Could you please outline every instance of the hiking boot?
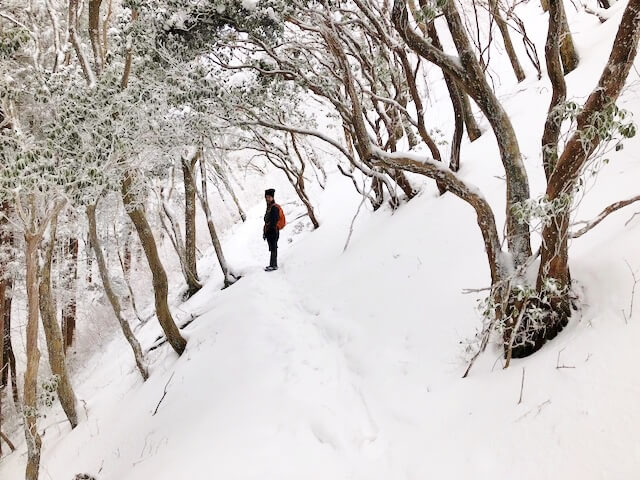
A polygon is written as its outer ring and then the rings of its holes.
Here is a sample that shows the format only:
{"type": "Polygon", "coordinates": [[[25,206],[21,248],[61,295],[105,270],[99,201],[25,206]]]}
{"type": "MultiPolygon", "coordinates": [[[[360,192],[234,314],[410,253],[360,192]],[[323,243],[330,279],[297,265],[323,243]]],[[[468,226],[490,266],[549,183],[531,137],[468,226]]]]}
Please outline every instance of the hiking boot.
{"type": "Polygon", "coordinates": [[[277,270],[278,268],[277,266],[273,267],[275,266],[268,266],[263,269],[268,272],[269,272],[277,270]]]}

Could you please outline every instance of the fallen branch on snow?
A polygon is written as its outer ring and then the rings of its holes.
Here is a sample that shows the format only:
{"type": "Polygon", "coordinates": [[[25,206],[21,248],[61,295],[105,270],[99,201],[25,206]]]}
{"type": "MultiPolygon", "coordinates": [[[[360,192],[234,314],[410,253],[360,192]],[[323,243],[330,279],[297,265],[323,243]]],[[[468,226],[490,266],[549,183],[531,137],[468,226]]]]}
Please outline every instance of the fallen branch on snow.
{"type": "Polygon", "coordinates": [[[156,407],[152,415],[153,416],[155,416],[162,402],[166,396],[168,392],[168,386],[172,379],[175,373],[174,371],[172,374],[165,385],[163,394],[156,407]]]}

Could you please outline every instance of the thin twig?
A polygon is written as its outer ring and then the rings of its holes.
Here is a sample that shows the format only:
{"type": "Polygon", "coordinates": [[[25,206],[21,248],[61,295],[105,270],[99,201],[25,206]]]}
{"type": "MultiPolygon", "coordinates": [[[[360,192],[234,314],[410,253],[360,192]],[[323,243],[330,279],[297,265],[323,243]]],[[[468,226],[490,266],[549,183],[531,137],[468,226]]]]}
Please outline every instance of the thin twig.
{"type": "Polygon", "coordinates": [[[579,230],[570,234],[570,238],[577,238],[583,235],[599,224],[602,221],[609,215],[622,208],[638,201],[640,201],[640,195],[638,195],[629,199],[617,202],[610,205],[603,210],[593,221],[589,222],[577,222],[587,224],[579,230]]]}
{"type": "Polygon", "coordinates": [[[628,225],[636,216],[640,215],[640,212],[636,212],[631,216],[627,222],[625,222],[625,227],[628,226],[628,225]]]}
{"type": "Polygon", "coordinates": [[[520,395],[518,403],[518,405],[522,403],[523,395],[523,390],[525,378],[525,369],[523,366],[522,371],[522,375],[521,384],[520,395]]]}
{"type": "Polygon", "coordinates": [[[166,396],[168,391],[168,386],[172,379],[175,373],[176,372],[173,372],[165,385],[163,394],[156,407],[152,415],[153,416],[155,416],[162,402],[166,396]]]}
{"type": "MultiPolygon", "coordinates": [[[[367,198],[368,198],[371,188],[370,186],[369,190],[362,195],[362,199],[352,220],[350,226],[350,230],[343,249],[343,253],[345,252],[350,242],[351,236],[352,236],[355,222],[360,211],[367,198]]],[[[364,192],[364,187],[363,190],[364,192]]]]}
{"type": "Polygon", "coordinates": [[[490,291],[491,289],[491,287],[486,287],[482,288],[475,288],[477,289],[468,288],[462,289],[461,293],[463,294],[482,293],[480,292],[490,291]]]}
{"type": "Polygon", "coordinates": [[[629,313],[628,318],[623,308],[622,312],[626,323],[628,323],[628,320],[632,318],[633,312],[634,301],[635,293],[637,285],[640,281],[637,277],[633,269],[627,260],[625,258],[625,262],[627,265],[634,281],[632,288],[631,295],[629,313]]]}
{"type": "Polygon", "coordinates": [[[558,352],[556,369],[574,369],[577,367],[573,366],[569,366],[562,364],[561,366],[560,361],[560,356],[566,347],[564,347],[558,352]]]}

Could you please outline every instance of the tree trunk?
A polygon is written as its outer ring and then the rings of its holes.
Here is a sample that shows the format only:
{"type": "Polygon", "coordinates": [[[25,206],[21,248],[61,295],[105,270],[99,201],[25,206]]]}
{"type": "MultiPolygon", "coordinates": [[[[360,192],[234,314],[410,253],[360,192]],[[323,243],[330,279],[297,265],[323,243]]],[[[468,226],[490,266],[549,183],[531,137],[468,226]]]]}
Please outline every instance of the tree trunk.
{"type": "Polygon", "coordinates": [[[190,180],[193,171],[197,160],[197,155],[194,155],[191,159],[182,158],[182,166],[185,195],[185,267],[188,274],[186,279],[188,288],[188,296],[190,297],[198,291],[201,287],[197,271],[196,240],[196,192],[193,184],[190,180]]]}
{"type": "MultiPolygon", "coordinates": [[[[4,337],[0,341],[0,432],[2,432],[2,421],[3,417],[2,408],[2,397],[5,387],[5,383],[1,382],[4,375],[4,354],[4,337]]],[[[4,322],[4,301],[6,290],[6,283],[4,280],[0,280],[0,331],[3,337],[5,329],[4,322]]],[[[2,455],[2,443],[0,440],[0,459],[2,455]]]]}
{"type": "Polygon", "coordinates": [[[11,340],[11,324],[12,296],[13,283],[10,279],[6,281],[4,303],[4,332],[3,336],[4,350],[4,358],[2,359],[3,373],[0,383],[6,386],[11,382],[13,401],[17,410],[20,411],[21,407],[18,390],[16,365],[16,361],[11,340]]]}
{"type": "Polygon", "coordinates": [[[27,453],[26,480],[38,480],[40,463],[40,454],[42,441],[37,429],[37,388],[40,353],[38,346],[38,318],[39,312],[38,281],[38,246],[41,239],[41,235],[25,232],[26,248],[26,274],[27,308],[26,347],[27,364],[24,379],[24,428],[27,447],[27,453]]]}
{"type": "Polygon", "coordinates": [[[144,360],[144,356],[140,344],[132,331],[128,322],[123,316],[119,300],[117,295],[113,289],[97,232],[96,215],[95,213],[97,204],[87,206],[86,210],[89,227],[89,234],[91,238],[91,242],[96,256],[99,271],[105,292],[126,339],[132,349],[137,367],[145,381],[148,379],[148,371],[144,360]]]}
{"type": "MultiPolygon", "coordinates": [[[[7,361],[5,361],[6,356],[5,351],[5,300],[7,292],[8,273],[3,267],[0,271],[0,432],[2,428],[2,393],[7,384],[7,375],[9,366],[7,361]]],[[[0,248],[8,245],[9,236],[6,230],[7,224],[7,216],[9,209],[8,202],[3,202],[0,206],[0,211],[3,215],[0,219],[0,248]]],[[[0,444],[0,454],[2,453],[0,444]]],[[[0,117],[3,115],[0,112],[0,117]]]]}
{"type": "Polygon", "coordinates": [[[124,258],[120,251],[120,246],[117,244],[117,254],[123,275],[123,277],[129,293],[129,300],[135,315],[141,324],[145,323],[137,308],[137,304],[135,299],[135,295],[130,281],[131,259],[132,258],[130,244],[131,239],[129,233],[126,234],[124,248],[124,258]]]}
{"type": "Polygon", "coordinates": [[[79,243],[77,237],[73,237],[69,239],[68,248],[68,252],[71,262],[71,270],[66,274],[70,277],[65,280],[69,288],[71,295],[71,300],[62,307],[62,329],[64,341],[64,346],[65,352],[71,346],[73,342],[76,324],[77,306],[77,283],[78,261],[78,253],[79,243]]]}
{"type": "MultiPolygon", "coordinates": [[[[554,337],[567,322],[571,310],[570,287],[571,282],[568,263],[568,231],[571,207],[576,183],[585,164],[603,140],[597,133],[590,141],[583,135],[584,131],[598,121],[599,114],[619,97],[637,53],[638,42],[640,35],[640,0],[630,0],[626,7],[607,63],[596,87],[591,93],[577,119],[576,131],[572,134],[555,166],[550,172],[545,198],[550,202],[557,202],[561,206],[550,221],[545,224],[542,233],[541,260],[537,278],[537,289],[540,294],[545,293],[549,298],[549,305],[543,316],[544,327],[528,334],[522,347],[513,350],[512,354],[513,358],[527,356],[541,348],[545,341],[554,337]],[[549,285],[553,285],[553,291],[549,292],[549,285]]],[[[521,336],[527,334],[521,330],[514,333],[521,336]]]]}
{"type": "Polygon", "coordinates": [[[39,308],[47,345],[50,368],[52,372],[57,378],[57,392],[60,402],[72,428],[78,426],[78,417],[76,409],[76,399],[66,367],[64,353],[64,343],[61,331],[57,321],[57,310],[51,287],[51,270],[54,248],[56,241],[57,215],[51,219],[50,228],[50,237],[40,275],[39,296],[39,308]]]}
{"type": "Polygon", "coordinates": [[[143,210],[132,191],[133,174],[129,171],[125,176],[122,185],[122,197],[127,212],[135,227],[148,262],[152,275],[155,298],[156,315],[168,341],[179,356],[185,351],[186,343],[174,321],[168,305],[168,285],[167,276],[158,253],[157,246],[150,226],[143,210]]]}
{"type": "Polygon", "coordinates": [[[560,42],[562,34],[562,14],[559,1],[554,1],[550,4],[548,33],[545,45],[545,55],[547,70],[552,86],[552,97],[549,107],[542,137],[542,147],[543,165],[547,181],[555,168],[558,157],[558,141],[562,125],[556,109],[565,102],[567,90],[563,72],[560,50],[560,42]]]}
{"type": "MultiPolygon", "coordinates": [[[[569,140],[549,179],[546,196],[551,201],[563,195],[571,195],[583,166],[603,139],[597,136],[589,142],[584,140],[582,132],[594,122],[598,114],[612,102],[616,101],[624,85],[636,55],[640,30],[640,0],[630,0],[624,12],[608,62],[600,78],[598,85],[589,96],[577,120],[577,129],[569,140]]],[[[567,212],[562,214],[557,221],[549,222],[543,230],[542,260],[538,280],[539,286],[547,277],[557,279],[562,286],[568,285],[566,241],[568,234],[568,220],[564,220],[568,212],[568,207],[567,212]]]]}
{"type": "Polygon", "coordinates": [[[504,46],[518,82],[522,82],[525,78],[525,74],[520,63],[514,48],[508,28],[508,26],[499,9],[498,0],[490,0],[490,4],[491,12],[497,24],[503,39],[504,46]]]}
{"type": "Polygon", "coordinates": [[[69,0],[68,15],[68,27],[69,39],[75,51],[86,81],[87,85],[91,85],[95,84],[95,76],[83,51],[82,46],[77,34],[78,12],[78,0],[69,0]]]}
{"type": "MultiPolygon", "coordinates": [[[[460,165],[460,150],[463,133],[464,119],[464,113],[463,96],[467,95],[461,91],[456,84],[454,79],[447,73],[443,72],[444,78],[451,100],[454,113],[454,131],[451,145],[450,164],[450,169],[455,172],[459,171],[460,165]]],[[[434,22],[430,22],[426,30],[429,37],[436,48],[442,48],[441,44],[434,22]]]]}
{"type": "MultiPolygon", "coordinates": [[[[469,140],[472,142],[481,136],[482,133],[472,113],[469,99],[467,95],[461,88],[456,85],[454,78],[443,70],[443,74],[450,96],[454,110],[455,127],[453,137],[450,162],[450,168],[454,171],[458,171],[459,167],[459,157],[461,137],[458,115],[462,115],[466,127],[469,140]]],[[[418,9],[414,0],[410,0],[408,4],[414,19],[418,24],[419,28],[426,37],[430,38],[436,48],[442,49],[442,47],[437,30],[433,21],[428,24],[420,20],[421,14],[418,9]]],[[[428,7],[428,2],[425,0],[419,0],[420,8],[428,7]]]]}
{"type": "Polygon", "coordinates": [[[95,71],[98,76],[101,74],[104,60],[102,53],[100,34],[100,7],[103,0],[89,0],[89,33],[94,59],[95,71]]]}
{"type": "MultiPolygon", "coordinates": [[[[0,439],[6,443],[8,443],[7,444],[12,452],[13,452],[16,450],[14,445],[6,435],[0,430],[0,439]]],[[[1,453],[1,448],[0,451],[1,453]]]]}
{"type": "MultiPolygon", "coordinates": [[[[562,18],[562,30],[560,42],[560,52],[565,75],[577,68],[579,61],[579,57],[575,49],[565,12],[562,0],[558,0],[558,6],[561,12],[562,18]]],[[[555,0],[548,0],[551,1],[557,1],[555,0]]]]}
{"type": "MultiPolygon", "coordinates": [[[[221,179],[227,191],[230,195],[236,206],[239,215],[242,221],[245,222],[247,217],[233,188],[230,180],[229,179],[225,168],[217,163],[213,165],[216,172],[221,179]]],[[[195,165],[192,167],[195,168],[195,165]]]]}
{"type": "Polygon", "coordinates": [[[0,333],[2,336],[0,350],[2,354],[0,357],[0,388],[6,387],[9,383],[9,373],[10,367],[8,355],[8,344],[10,340],[10,331],[7,322],[7,315],[5,314],[7,289],[7,282],[3,280],[0,284],[0,294],[2,295],[0,298],[0,314],[2,318],[0,322],[2,326],[0,333]]]}
{"type": "Polygon", "coordinates": [[[88,237],[85,246],[85,260],[86,264],[85,268],[86,282],[90,286],[93,282],[93,258],[92,254],[93,250],[90,239],[88,237]]]}
{"type": "Polygon", "coordinates": [[[531,249],[529,225],[525,222],[519,222],[512,213],[515,206],[524,204],[529,198],[529,186],[527,174],[522,159],[517,138],[510,119],[488,83],[483,70],[477,59],[473,48],[454,2],[445,2],[442,8],[461,62],[452,62],[451,57],[415,32],[410,26],[404,0],[395,0],[393,10],[392,19],[396,28],[406,42],[416,53],[439,66],[447,73],[453,76],[461,87],[475,100],[491,125],[497,140],[501,158],[505,171],[507,183],[506,215],[507,219],[507,239],[509,250],[516,267],[523,265],[531,255],[531,249]]]}
{"type": "MultiPolygon", "coordinates": [[[[188,265],[185,244],[183,241],[179,223],[169,204],[169,199],[164,197],[164,193],[161,192],[162,209],[166,217],[168,218],[171,225],[170,231],[161,212],[160,217],[163,227],[169,236],[178,257],[185,282],[187,285],[187,296],[190,297],[202,287],[200,281],[195,277],[194,272],[188,265]]],[[[195,251],[194,258],[195,260],[195,251]]]]}
{"type": "MultiPolygon", "coordinates": [[[[315,212],[309,197],[306,192],[304,175],[306,168],[306,163],[298,146],[295,135],[291,133],[292,146],[301,165],[301,168],[291,172],[295,179],[292,183],[300,199],[304,204],[307,209],[307,212],[312,223],[315,229],[319,228],[320,225],[315,214],[315,212]]],[[[291,180],[293,179],[288,172],[287,177],[291,180]]]]}
{"type": "Polygon", "coordinates": [[[207,186],[206,163],[201,152],[199,158],[201,181],[201,191],[198,191],[195,182],[195,171],[189,178],[192,182],[200,201],[201,207],[205,215],[212,243],[224,276],[224,283],[225,287],[232,285],[237,279],[230,271],[223,253],[222,247],[217,234],[210,209],[207,190],[207,186]]]}
{"type": "Polygon", "coordinates": [[[480,128],[477,123],[472,111],[469,97],[465,92],[461,90],[461,95],[463,107],[464,115],[464,120],[469,140],[472,142],[476,140],[481,137],[482,133],[480,128]]]}

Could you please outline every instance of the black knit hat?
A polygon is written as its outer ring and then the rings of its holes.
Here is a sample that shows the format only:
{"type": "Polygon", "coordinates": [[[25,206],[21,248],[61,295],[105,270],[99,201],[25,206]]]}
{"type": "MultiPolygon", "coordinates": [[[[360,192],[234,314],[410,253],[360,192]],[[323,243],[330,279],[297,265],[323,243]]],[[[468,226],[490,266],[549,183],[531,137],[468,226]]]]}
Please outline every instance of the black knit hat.
{"type": "Polygon", "coordinates": [[[275,195],[275,189],[266,189],[265,192],[265,196],[269,196],[274,197],[275,195]]]}

